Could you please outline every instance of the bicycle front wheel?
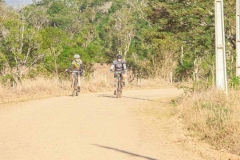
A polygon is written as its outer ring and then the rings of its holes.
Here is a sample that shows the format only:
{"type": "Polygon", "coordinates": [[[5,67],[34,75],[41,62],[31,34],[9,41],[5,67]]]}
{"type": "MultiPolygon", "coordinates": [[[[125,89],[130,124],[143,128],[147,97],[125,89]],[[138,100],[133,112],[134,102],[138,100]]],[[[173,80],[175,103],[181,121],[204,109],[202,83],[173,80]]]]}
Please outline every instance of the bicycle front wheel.
{"type": "Polygon", "coordinates": [[[78,96],[77,85],[78,85],[78,81],[77,77],[74,78],[74,82],[73,89],[72,96],[78,96]]]}
{"type": "Polygon", "coordinates": [[[122,96],[122,88],[121,81],[122,80],[118,79],[118,83],[117,94],[117,98],[121,98],[122,96]]]}

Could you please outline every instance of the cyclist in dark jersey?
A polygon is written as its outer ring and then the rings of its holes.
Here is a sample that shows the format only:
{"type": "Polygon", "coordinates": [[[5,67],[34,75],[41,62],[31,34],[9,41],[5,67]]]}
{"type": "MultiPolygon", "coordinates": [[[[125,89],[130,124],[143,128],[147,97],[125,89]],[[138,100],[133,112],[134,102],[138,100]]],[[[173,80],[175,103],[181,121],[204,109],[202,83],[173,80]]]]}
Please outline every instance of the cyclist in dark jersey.
{"type": "MultiPolygon", "coordinates": [[[[116,80],[117,76],[116,72],[121,72],[121,74],[123,78],[123,84],[125,87],[126,81],[125,83],[126,75],[127,68],[126,66],[126,62],[122,59],[122,55],[118,54],[116,57],[116,60],[114,60],[111,66],[110,71],[113,72],[114,72],[114,76],[115,82],[114,84],[116,84],[117,78],[116,80]]],[[[115,90],[114,93],[115,95],[115,90]]]]}
{"type": "Polygon", "coordinates": [[[74,56],[74,60],[72,62],[68,70],[72,71],[72,77],[71,75],[72,81],[73,83],[74,81],[74,74],[77,74],[78,78],[78,92],[80,92],[80,85],[81,87],[80,77],[83,71],[82,65],[82,61],[80,59],[80,55],[76,54],[74,56]]]}

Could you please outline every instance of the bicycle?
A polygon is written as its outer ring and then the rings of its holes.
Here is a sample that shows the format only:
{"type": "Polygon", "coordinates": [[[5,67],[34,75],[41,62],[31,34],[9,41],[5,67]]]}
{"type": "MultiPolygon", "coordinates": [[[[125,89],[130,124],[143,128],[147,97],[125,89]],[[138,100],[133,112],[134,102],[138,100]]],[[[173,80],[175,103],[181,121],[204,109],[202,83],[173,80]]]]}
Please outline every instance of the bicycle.
{"type": "Polygon", "coordinates": [[[117,98],[121,98],[122,96],[123,83],[122,72],[123,71],[116,71],[115,73],[117,78],[116,87],[116,91],[115,89],[116,96],[117,98]]]}
{"type": "Polygon", "coordinates": [[[72,96],[78,96],[79,95],[78,86],[78,77],[80,73],[81,75],[81,71],[74,71],[66,69],[66,71],[72,73],[73,75],[74,80],[73,81],[71,86],[73,87],[72,96]]]}

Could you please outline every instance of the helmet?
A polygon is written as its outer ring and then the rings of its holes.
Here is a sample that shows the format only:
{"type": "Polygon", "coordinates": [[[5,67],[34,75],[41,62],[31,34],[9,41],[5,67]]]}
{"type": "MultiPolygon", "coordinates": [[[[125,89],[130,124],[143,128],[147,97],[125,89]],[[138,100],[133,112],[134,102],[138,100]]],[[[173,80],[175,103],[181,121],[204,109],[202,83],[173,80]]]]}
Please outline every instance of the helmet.
{"type": "Polygon", "coordinates": [[[80,58],[80,55],[79,54],[75,54],[74,57],[75,59],[80,58]]]}
{"type": "Polygon", "coordinates": [[[121,54],[117,54],[116,58],[118,59],[122,59],[122,55],[121,54]]]}

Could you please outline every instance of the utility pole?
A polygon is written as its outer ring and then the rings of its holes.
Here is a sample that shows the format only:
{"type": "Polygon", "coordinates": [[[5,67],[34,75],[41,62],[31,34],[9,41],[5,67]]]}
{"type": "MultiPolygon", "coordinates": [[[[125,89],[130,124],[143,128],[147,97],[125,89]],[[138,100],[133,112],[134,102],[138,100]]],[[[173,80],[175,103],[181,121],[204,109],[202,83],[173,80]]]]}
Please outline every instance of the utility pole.
{"type": "Polygon", "coordinates": [[[215,0],[215,36],[216,62],[216,84],[217,88],[221,90],[225,90],[226,94],[228,92],[227,81],[226,64],[226,60],[225,41],[225,34],[224,23],[223,4],[223,0],[215,0]]]}
{"type": "Polygon", "coordinates": [[[236,61],[236,76],[240,77],[240,0],[236,0],[236,52],[237,56],[236,61]]]}

